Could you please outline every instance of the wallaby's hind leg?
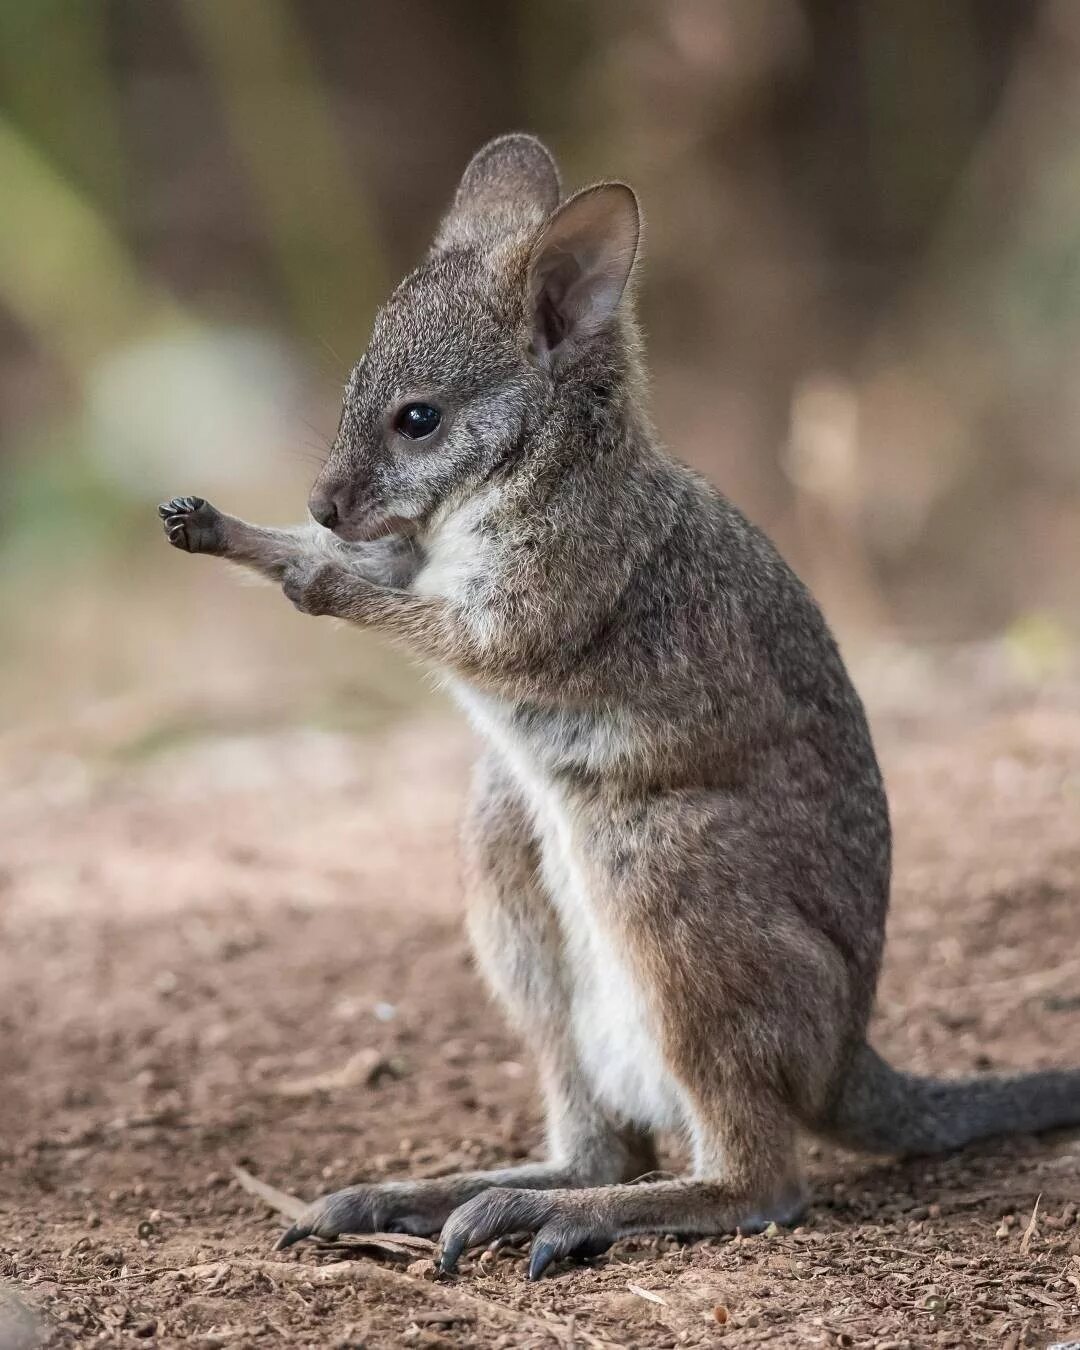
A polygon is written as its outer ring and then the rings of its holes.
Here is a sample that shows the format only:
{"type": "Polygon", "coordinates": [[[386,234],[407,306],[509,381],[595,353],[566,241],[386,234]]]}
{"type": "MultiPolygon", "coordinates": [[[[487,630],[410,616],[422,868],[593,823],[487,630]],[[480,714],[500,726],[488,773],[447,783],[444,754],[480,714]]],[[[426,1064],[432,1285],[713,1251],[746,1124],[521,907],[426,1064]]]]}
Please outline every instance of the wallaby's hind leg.
{"type": "Polygon", "coordinates": [[[472,1199],[449,1217],[441,1233],[442,1269],[452,1272],[465,1249],[489,1243],[505,1233],[532,1232],[528,1278],[538,1279],[553,1261],[586,1250],[596,1254],[618,1239],[642,1233],[673,1233],[696,1237],[735,1231],[756,1232],[772,1221],[790,1224],[804,1208],[796,1158],[796,1129],[780,1103],[755,1095],[747,1084],[736,1087],[719,1119],[707,1118],[695,1122],[697,1164],[695,1176],[687,1180],[542,1191],[494,1189],[472,1199]]]}
{"type": "Polygon", "coordinates": [[[544,1095],[548,1153],[553,1175],[568,1176],[576,1186],[631,1180],[656,1169],[657,1161],[651,1134],[614,1122],[600,1107],[591,1093],[572,1038],[572,1019],[562,936],[556,914],[539,878],[538,848],[530,815],[510,774],[493,755],[477,766],[471,808],[465,831],[465,853],[469,899],[468,927],[479,964],[508,1017],[536,1057],[544,1095]]]}
{"type": "MultiPolygon", "coordinates": [[[[506,773],[491,760],[479,768],[466,835],[466,859],[470,897],[469,928],[481,966],[500,1000],[538,1059],[546,1106],[549,1160],[543,1162],[478,1171],[437,1179],[352,1186],[318,1200],[277,1242],[279,1250],[311,1235],[326,1238],[385,1229],[433,1235],[464,1204],[494,1187],[504,1194],[520,1188],[532,1196],[556,1188],[561,1192],[628,1181],[656,1169],[656,1159],[650,1137],[607,1118],[589,1094],[570,1039],[571,1022],[561,962],[561,940],[555,916],[538,880],[536,850],[528,814],[506,773]]],[[[611,1239],[596,1245],[587,1236],[562,1254],[588,1255],[604,1249],[611,1239]]],[[[530,1228],[523,1222],[516,1229],[503,1226],[495,1236],[530,1228]]]]}

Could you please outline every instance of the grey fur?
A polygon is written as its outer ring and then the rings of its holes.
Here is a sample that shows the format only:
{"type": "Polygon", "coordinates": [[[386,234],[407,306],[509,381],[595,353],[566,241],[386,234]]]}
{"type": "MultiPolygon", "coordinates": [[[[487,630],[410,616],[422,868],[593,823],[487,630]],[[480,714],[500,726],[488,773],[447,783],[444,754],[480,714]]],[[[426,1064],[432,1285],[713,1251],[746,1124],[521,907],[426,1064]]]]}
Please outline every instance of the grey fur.
{"type": "Polygon", "coordinates": [[[1041,1129],[1080,1121],[1080,1072],[938,1084],[892,1071],[864,1043],[880,962],[891,871],[887,803],[864,712],[818,606],[764,536],[712,487],[664,453],[645,412],[646,377],[626,284],[637,239],[637,202],[625,185],[599,185],[557,207],[558,179],[547,152],[529,137],[506,137],[483,149],[467,172],[430,255],[397,289],[376,320],[370,346],[349,381],[339,433],[312,495],[336,503],[338,530],[265,531],[180,500],[162,509],[175,544],[230,557],[277,579],[297,607],[374,628],[440,669],[488,744],[465,831],[472,941],[492,988],[536,1054],[548,1106],[549,1162],[428,1182],[352,1188],[316,1203],[281,1241],[386,1225],[442,1232],[447,1269],[466,1247],[524,1228],[535,1233],[531,1275],[561,1256],[594,1252],[618,1236],[641,1231],[714,1232],[792,1219],[803,1203],[796,1144],[801,1129],[879,1151],[937,1150],[1003,1130],[1041,1129]],[[652,1130],[680,1128],[694,1149],[689,1180],[627,1185],[654,1165],[652,1130]],[[394,431],[397,408],[421,398],[443,410],[442,426],[421,445],[394,431]]]}

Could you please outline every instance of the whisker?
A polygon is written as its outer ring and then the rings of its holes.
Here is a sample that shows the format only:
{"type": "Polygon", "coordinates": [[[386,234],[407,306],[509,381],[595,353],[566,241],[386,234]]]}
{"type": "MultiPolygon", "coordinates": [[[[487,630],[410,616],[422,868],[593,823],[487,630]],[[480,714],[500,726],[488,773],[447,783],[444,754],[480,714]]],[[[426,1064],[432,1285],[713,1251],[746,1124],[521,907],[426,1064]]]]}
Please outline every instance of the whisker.
{"type": "Polygon", "coordinates": [[[326,462],[327,452],[324,448],[306,442],[303,446],[293,445],[289,447],[289,451],[292,456],[306,462],[321,465],[326,462]]]}
{"type": "Polygon", "coordinates": [[[319,334],[317,339],[328,354],[332,357],[337,364],[337,369],[334,373],[340,376],[342,374],[348,375],[350,368],[323,335],[319,334]]]}
{"type": "Polygon", "coordinates": [[[300,414],[296,414],[297,420],[301,423],[313,434],[318,438],[320,442],[324,442],[329,450],[332,443],[332,438],[328,438],[318,425],[312,422],[307,418],[300,414]]]}

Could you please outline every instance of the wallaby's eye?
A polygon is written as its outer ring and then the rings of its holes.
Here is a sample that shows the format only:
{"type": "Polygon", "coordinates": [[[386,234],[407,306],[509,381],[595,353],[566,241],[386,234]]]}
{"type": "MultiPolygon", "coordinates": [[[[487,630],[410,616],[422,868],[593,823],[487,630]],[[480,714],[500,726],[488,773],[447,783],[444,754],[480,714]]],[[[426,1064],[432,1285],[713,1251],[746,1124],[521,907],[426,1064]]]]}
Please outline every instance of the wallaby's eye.
{"type": "Polygon", "coordinates": [[[417,402],[405,405],[397,414],[394,420],[395,431],[411,440],[421,440],[432,434],[441,423],[441,414],[438,409],[426,403],[417,402]]]}

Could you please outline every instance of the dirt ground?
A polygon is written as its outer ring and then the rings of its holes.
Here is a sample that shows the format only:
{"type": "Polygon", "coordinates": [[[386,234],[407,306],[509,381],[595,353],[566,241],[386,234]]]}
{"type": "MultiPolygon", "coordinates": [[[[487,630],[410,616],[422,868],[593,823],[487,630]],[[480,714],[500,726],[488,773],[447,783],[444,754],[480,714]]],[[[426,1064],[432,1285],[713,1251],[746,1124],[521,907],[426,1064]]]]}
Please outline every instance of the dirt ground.
{"type": "MultiPolygon", "coordinates": [[[[1041,1346],[1080,1338],[1080,1133],[994,1143],[948,1159],[895,1164],[809,1148],[815,1201],[798,1229],[684,1245],[665,1238],[621,1243],[603,1258],[528,1285],[519,1251],[466,1262],[456,1282],[433,1282],[424,1250],[348,1246],[270,1253],[280,1220],[232,1177],[235,1164],[303,1198],[363,1178],[422,1175],[531,1155],[540,1141],[529,1067],[480,988],[459,927],[460,891],[453,839],[471,744],[456,721],[423,717],[374,735],[284,727],[185,738],[132,755],[102,755],[111,728],[99,721],[8,737],[0,770],[0,1072],[0,1348],[83,1345],[396,1347],[953,1346],[1041,1346]]],[[[894,805],[897,853],[894,911],[873,1040],[898,1064],[947,1074],[1080,1062],[1080,698],[1075,684],[1027,692],[957,667],[900,681],[894,655],[874,672],[872,710],[894,805]]]]}

